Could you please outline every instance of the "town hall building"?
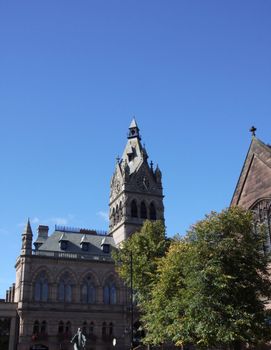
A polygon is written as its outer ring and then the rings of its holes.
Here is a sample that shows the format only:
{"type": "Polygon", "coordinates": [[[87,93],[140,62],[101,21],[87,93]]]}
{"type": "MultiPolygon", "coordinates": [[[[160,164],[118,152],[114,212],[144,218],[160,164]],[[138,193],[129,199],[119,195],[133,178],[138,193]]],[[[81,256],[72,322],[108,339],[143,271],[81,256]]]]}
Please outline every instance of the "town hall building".
{"type": "MultiPolygon", "coordinates": [[[[148,161],[148,154],[141,142],[141,137],[137,123],[132,119],[128,134],[128,139],[122,157],[117,160],[110,186],[109,215],[110,224],[108,232],[101,232],[94,230],[56,226],[54,232],[50,233],[49,226],[39,225],[37,239],[33,240],[33,233],[29,220],[22,234],[22,248],[16,262],[16,281],[8,291],[5,302],[0,303],[0,340],[9,342],[3,349],[16,350],[54,350],[58,349],[67,350],[72,349],[71,338],[79,326],[87,338],[87,350],[105,350],[113,349],[112,339],[116,339],[115,349],[129,349],[131,340],[130,291],[116,273],[112,253],[125,240],[142,226],[144,220],[164,220],[162,175],[158,165],[154,168],[153,163],[148,161]]],[[[237,205],[253,211],[256,231],[259,224],[265,224],[267,232],[267,241],[263,249],[270,250],[271,224],[271,146],[264,143],[256,137],[256,130],[253,126],[251,143],[230,205],[237,205]]]]}
{"type": "Polygon", "coordinates": [[[129,349],[131,337],[130,312],[130,292],[116,273],[112,253],[120,244],[141,227],[145,219],[164,221],[162,175],[158,165],[154,170],[153,163],[149,163],[147,151],[142,144],[138,125],[133,118],[129,128],[127,143],[121,158],[117,160],[110,186],[109,219],[110,223],[108,232],[57,226],[51,234],[48,226],[42,225],[38,227],[37,239],[33,241],[33,234],[29,219],[22,234],[22,245],[20,254],[16,262],[16,282],[8,291],[5,305],[12,305],[10,330],[9,350],[50,349],[68,350],[74,348],[70,341],[79,326],[87,337],[86,350],[102,350],[113,349],[112,339],[116,339],[115,349],[129,349]]]}

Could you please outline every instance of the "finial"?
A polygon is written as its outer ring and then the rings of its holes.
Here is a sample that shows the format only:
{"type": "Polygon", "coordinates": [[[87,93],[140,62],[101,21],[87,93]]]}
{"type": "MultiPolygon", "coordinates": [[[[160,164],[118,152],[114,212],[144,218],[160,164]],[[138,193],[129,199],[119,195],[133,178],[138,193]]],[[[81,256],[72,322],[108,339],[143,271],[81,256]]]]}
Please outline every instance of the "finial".
{"type": "Polygon", "coordinates": [[[150,164],[151,169],[153,172],[153,161],[151,161],[150,164]]]}
{"type": "Polygon", "coordinates": [[[252,136],[256,136],[256,132],[257,128],[253,126],[252,126],[249,131],[252,133],[252,136]]]}
{"type": "Polygon", "coordinates": [[[116,162],[119,163],[120,159],[119,154],[116,158],[116,162]]]}

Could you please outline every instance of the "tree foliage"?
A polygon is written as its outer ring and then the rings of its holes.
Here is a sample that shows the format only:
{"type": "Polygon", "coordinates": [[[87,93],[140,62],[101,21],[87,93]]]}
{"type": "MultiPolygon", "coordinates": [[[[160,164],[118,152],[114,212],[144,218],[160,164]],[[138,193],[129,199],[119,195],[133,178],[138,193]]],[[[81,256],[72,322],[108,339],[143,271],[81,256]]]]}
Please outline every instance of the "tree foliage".
{"type": "Polygon", "coordinates": [[[142,312],[144,308],[140,306],[149,301],[149,297],[152,286],[156,278],[158,259],[164,256],[169,243],[165,235],[165,227],[162,221],[152,221],[146,220],[143,226],[139,232],[135,232],[128,240],[124,241],[122,247],[116,252],[114,256],[116,263],[118,273],[124,280],[129,287],[131,275],[130,271],[131,263],[131,256],[132,258],[133,274],[132,272],[133,280],[133,286],[137,301],[142,312]]]}
{"type": "Polygon", "coordinates": [[[215,346],[219,344],[235,344],[240,342],[256,343],[267,338],[267,329],[265,307],[265,300],[270,297],[270,283],[267,268],[267,259],[262,250],[264,236],[253,232],[253,222],[251,213],[235,206],[219,213],[212,213],[192,227],[185,238],[173,242],[166,256],[161,258],[157,266],[157,273],[152,281],[149,302],[144,304],[145,308],[143,316],[145,326],[148,332],[146,340],[156,344],[169,340],[176,344],[193,343],[203,347],[215,346]]]}

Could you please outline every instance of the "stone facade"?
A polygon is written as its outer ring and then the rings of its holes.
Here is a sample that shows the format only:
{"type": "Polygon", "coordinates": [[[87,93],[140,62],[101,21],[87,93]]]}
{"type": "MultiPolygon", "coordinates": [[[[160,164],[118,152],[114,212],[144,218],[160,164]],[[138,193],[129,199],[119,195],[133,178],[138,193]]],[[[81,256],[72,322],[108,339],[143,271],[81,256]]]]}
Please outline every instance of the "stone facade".
{"type": "MultiPolygon", "coordinates": [[[[74,229],[63,227],[57,227],[53,233],[49,234],[49,228],[43,225],[39,225],[37,238],[33,243],[33,234],[29,220],[22,234],[22,243],[21,252],[16,262],[16,282],[8,293],[7,300],[13,308],[12,320],[13,344],[10,340],[9,350],[28,350],[38,348],[54,350],[71,350],[74,346],[69,342],[79,326],[87,337],[87,350],[102,350],[113,349],[112,340],[116,338],[116,345],[114,349],[129,349],[131,339],[131,319],[130,292],[116,273],[112,253],[122,241],[126,239],[142,225],[145,219],[164,219],[164,214],[161,172],[158,167],[154,170],[152,164],[148,164],[148,157],[145,149],[141,144],[138,126],[133,119],[129,129],[128,141],[124,151],[122,159],[118,159],[111,183],[110,202],[110,223],[109,232],[102,233],[94,230],[74,229]],[[14,322],[16,314],[17,327],[14,322]]],[[[134,319],[136,323],[137,318],[135,313],[134,319]]],[[[0,304],[0,313],[2,308],[0,304]]]]}
{"type": "Polygon", "coordinates": [[[164,220],[163,192],[162,185],[162,174],[158,166],[153,170],[153,163],[148,164],[148,155],[146,149],[142,145],[138,127],[134,119],[129,128],[128,140],[121,159],[117,159],[115,171],[111,180],[110,203],[110,235],[114,237],[114,241],[118,245],[124,240],[128,238],[131,233],[140,228],[146,219],[155,220],[164,220]]]}

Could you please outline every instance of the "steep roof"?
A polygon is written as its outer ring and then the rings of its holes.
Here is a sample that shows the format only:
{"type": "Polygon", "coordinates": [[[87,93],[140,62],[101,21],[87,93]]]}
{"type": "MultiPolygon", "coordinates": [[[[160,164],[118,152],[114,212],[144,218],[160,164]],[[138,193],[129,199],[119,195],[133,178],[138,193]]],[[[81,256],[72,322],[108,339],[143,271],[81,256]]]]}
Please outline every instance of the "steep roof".
{"type": "MultiPolygon", "coordinates": [[[[70,232],[54,231],[47,239],[38,249],[39,251],[60,252],[64,252],[61,250],[59,242],[62,240],[68,241],[68,246],[65,252],[68,252],[87,255],[86,254],[94,255],[92,254],[101,255],[109,255],[104,253],[101,247],[103,241],[105,237],[104,235],[92,234],[88,234],[77,232],[70,232]],[[80,243],[89,243],[89,249],[87,252],[82,250],[80,243]]],[[[112,237],[106,235],[107,244],[109,244],[113,247],[115,247],[114,241],[112,237]]]]}
{"type": "Polygon", "coordinates": [[[239,205],[245,208],[249,209],[253,204],[257,200],[261,198],[271,197],[271,147],[267,145],[254,136],[253,136],[244,164],[231,201],[231,206],[235,205],[239,205]]]}

